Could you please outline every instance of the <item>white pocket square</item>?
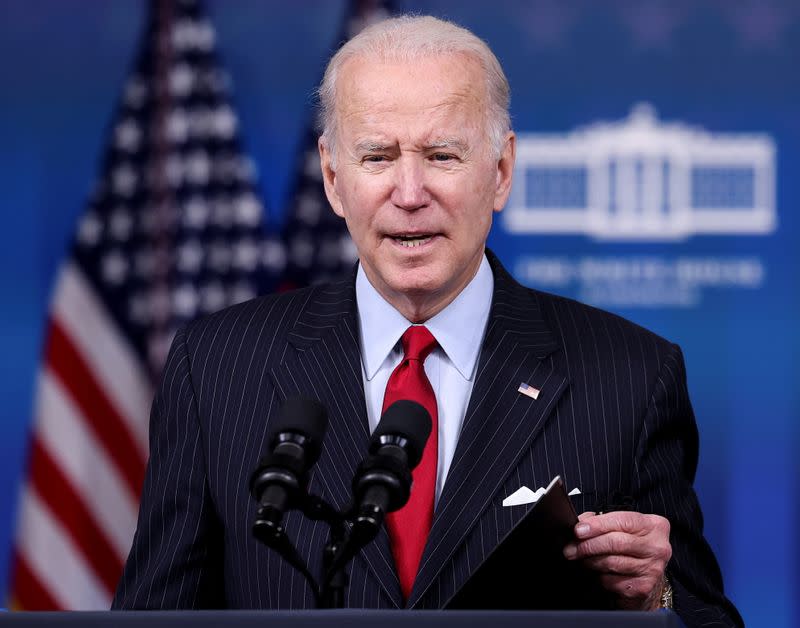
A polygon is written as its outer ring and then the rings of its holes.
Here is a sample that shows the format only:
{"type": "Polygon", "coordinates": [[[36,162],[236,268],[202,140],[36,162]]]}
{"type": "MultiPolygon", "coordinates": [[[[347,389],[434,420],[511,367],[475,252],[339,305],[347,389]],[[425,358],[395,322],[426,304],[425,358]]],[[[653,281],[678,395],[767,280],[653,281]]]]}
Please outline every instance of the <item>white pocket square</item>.
{"type": "Polygon", "coordinates": [[[534,491],[523,485],[522,487],[503,500],[503,506],[512,506],[528,504],[537,502],[544,493],[545,489],[541,487],[534,491]]]}
{"type": "MultiPolygon", "coordinates": [[[[516,491],[504,499],[502,503],[503,507],[523,505],[537,502],[545,493],[548,490],[540,486],[535,492],[523,485],[516,491]]],[[[570,496],[580,495],[581,491],[577,488],[573,488],[568,494],[570,496]]]]}

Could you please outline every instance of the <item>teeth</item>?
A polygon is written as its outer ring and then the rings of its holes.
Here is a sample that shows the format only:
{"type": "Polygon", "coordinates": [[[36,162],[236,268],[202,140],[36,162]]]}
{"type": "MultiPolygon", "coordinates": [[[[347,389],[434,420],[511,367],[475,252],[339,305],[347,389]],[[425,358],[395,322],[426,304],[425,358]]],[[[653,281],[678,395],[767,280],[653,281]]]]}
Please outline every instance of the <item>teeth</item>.
{"type": "Polygon", "coordinates": [[[416,247],[426,243],[431,240],[431,236],[425,236],[427,237],[415,238],[405,238],[401,237],[396,239],[399,243],[405,247],[410,248],[416,247]]]}

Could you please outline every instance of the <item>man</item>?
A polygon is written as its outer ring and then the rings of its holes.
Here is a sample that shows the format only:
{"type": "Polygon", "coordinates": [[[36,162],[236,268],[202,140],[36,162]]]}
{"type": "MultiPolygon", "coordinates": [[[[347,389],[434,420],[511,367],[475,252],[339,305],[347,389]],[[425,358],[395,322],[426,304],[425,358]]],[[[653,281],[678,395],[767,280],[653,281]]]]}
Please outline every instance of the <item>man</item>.
{"type": "MultiPolygon", "coordinates": [[[[722,593],[719,569],[702,535],[702,518],[692,486],[697,457],[697,436],[679,348],[619,318],[572,301],[522,288],[484,247],[494,212],[502,210],[510,192],[516,139],[509,125],[507,80],[489,47],[468,31],[430,17],[401,17],[372,26],[345,45],[331,60],[320,90],[324,130],[319,145],[325,188],[334,211],[345,220],[360,255],[357,273],[345,281],[255,300],[194,323],[177,334],[153,408],[150,461],[136,537],[115,602],[116,608],[235,607],[302,608],[314,605],[308,587],[272,551],[258,545],[250,533],[256,505],[247,492],[248,476],[263,452],[269,423],[285,398],[300,394],[320,400],[329,410],[329,431],[310,488],[341,508],[350,498],[350,481],[383,408],[393,398],[413,397],[431,409],[435,426],[412,490],[411,504],[352,562],[347,606],[434,608],[442,606],[526,511],[502,506],[503,499],[521,486],[541,487],[557,474],[582,493],[573,500],[582,515],[564,555],[585,565],[621,608],[653,610],[671,602],[688,625],[741,625],[741,619],[722,593]],[[594,514],[591,509],[624,494],[634,510],[594,514]]],[[[284,525],[313,572],[319,574],[325,528],[292,512],[284,525]]]]}

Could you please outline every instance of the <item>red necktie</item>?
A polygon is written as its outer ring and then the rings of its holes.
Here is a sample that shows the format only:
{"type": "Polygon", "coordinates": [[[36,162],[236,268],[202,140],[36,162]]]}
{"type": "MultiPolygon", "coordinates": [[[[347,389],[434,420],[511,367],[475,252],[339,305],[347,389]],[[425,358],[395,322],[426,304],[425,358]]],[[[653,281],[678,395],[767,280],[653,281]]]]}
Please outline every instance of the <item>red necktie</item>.
{"type": "Polygon", "coordinates": [[[432,523],[437,472],[438,446],[438,419],[437,404],[433,389],[425,373],[424,360],[437,345],[437,341],[425,326],[413,326],[408,328],[401,338],[404,351],[403,359],[390,376],[386,389],[383,404],[383,412],[395,401],[403,399],[419,402],[430,414],[432,421],[431,433],[424,450],[421,461],[412,473],[413,481],[409,500],[403,508],[388,515],[387,520],[397,572],[405,599],[409,598],[432,523]]]}

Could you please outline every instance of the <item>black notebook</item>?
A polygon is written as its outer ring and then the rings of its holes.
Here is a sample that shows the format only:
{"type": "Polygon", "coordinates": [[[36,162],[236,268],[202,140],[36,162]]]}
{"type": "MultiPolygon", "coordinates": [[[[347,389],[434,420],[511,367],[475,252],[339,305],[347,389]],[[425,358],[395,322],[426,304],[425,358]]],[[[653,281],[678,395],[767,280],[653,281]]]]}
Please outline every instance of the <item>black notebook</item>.
{"type": "Polygon", "coordinates": [[[595,574],[591,573],[577,561],[568,561],[563,555],[563,547],[574,538],[574,527],[579,520],[561,478],[557,476],[528,512],[485,559],[464,584],[450,599],[444,607],[450,609],[610,609],[610,597],[600,586],[595,574]]]}

